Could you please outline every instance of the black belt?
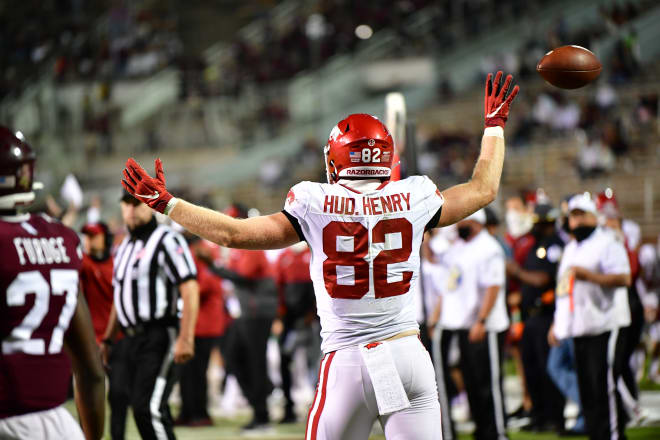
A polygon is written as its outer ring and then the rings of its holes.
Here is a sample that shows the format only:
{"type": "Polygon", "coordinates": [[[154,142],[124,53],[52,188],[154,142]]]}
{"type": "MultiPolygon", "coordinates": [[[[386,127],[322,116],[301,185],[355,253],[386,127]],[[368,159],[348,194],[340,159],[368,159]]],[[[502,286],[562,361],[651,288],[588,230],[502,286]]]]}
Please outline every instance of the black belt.
{"type": "Polygon", "coordinates": [[[178,324],[177,320],[162,319],[158,320],[140,323],[127,327],[122,327],[123,333],[129,337],[132,337],[140,335],[144,333],[151,328],[156,327],[169,328],[167,327],[176,328],[178,324]]]}

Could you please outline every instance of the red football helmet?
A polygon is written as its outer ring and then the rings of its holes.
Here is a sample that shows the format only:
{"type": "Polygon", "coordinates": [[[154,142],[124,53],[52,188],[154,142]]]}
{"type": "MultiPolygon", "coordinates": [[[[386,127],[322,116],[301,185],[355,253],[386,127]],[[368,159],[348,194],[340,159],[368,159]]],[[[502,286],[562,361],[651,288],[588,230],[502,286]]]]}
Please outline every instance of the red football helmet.
{"type": "Polygon", "coordinates": [[[367,114],[352,114],[338,123],[331,131],[327,144],[324,149],[327,177],[328,183],[336,183],[340,178],[355,179],[377,178],[383,180],[389,180],[391,175],[392,162],[394,154],[394,144],[393,139],[386,126],[375,117],[367,114]]]}
{"type": "Polygon", "coordinates": [[[20,132],[15,133],[6,127],[0,125],[0,209],[13,209],[20,205],[28,204],[34,200],[35,196],[33,191],[34,177],[34,165],[36,158],[34,151],[24,140],[20,132]]]}

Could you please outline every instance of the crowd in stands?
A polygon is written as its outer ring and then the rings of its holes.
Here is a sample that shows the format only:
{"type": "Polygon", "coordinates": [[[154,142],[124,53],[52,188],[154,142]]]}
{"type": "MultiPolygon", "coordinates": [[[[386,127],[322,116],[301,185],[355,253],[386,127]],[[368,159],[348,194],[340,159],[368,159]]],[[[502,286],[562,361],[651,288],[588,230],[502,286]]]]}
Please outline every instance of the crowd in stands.
{"type": "MultiPolygon", "coordinates": [[[[631,151],[645,149],[644,133],[651,133],[658,114],[658,97],[656,93],[639,92],[633,102],[620,103],[617,88],[602,80],[589,96],[576,99],[565,93],[547,90],[522,97],[519,107],[524,109],[512,116],[514,130],[508,136],[508,145],[514,148],[522,148],[535,143],[559,139],[566,140],[567,144],[577,144],[578,152],[575,162],[576,171],[583,178],[597,177],[606,174],[614,168],[618,161],[625,161],[631,151]]],[[[469,177],[479,148],[478,139],[474,134],[458,130],[439,130],[432,134],[422,147],[420,163],[422,171],[460,180],[469,177]]]]}
{"type": "MultiPolygon", "coordinates": [[[[611,84],[603,79],[594,88],[593,92],[587,97],[575,99],[564,93],[547,89],[524,96],[515,104],[521,109],[512,115],[512,131],[507,136],[507,144],[513,149],[522,149],[536,142],[560,139],[577,146],[577,154],[574,160],[575,172],[582,178],[592,178],[606,175],[618,165],[629,171],[629,152],[645,150],[649,147],[645,142],[646,135],[655,132],[658,114],[658,93],[638,92],[635,99],[620,103],[618,84],[611,84]]],[[[462,128],[437,130],[424,140],[418,154],[418,172],[437,178],[452,181],[462,181],[470,177],[479,152],[479,136],[462,128]]],[[[300,168],[311,170],[309,175],[324,176],[324,167],[320,153],[322,140],[307,139],[296,154],[297,158],[304,158],[300,168]]],[[[284,188],[296,178],[284,172],[284,159],[274,158],[263,165],[260,179],[266,188],[284,188]]]]}
{"type": "Polygon", "coordinates": [[[0,98],[4,98],[9,93],[18,91],[29,81],[33,81],[48,63],[52,56],[60,50],[60,45],[67,44],[73,44],[75,34],[77,30],[83,31],[85,21],[90,17],[94,17],[99,11],[85,9],[81,2],[31,1],[15,2],[11,7],[11,14],[6,11],[0,12],[0,66],[2,67],[0,75],[0,98]]]}
{"type": "MultiPolygon", "coordinates": [[[[644,74],[639,62],[639,49],[636,32],[632,29],[617,40],[614,53],[608,65],[603,68],[603,77],[598,80],[587,98],[547,87],[542,90],[530,86],[517,104],[522,109],[512,116],[514,130],[508,138],[508,145],[515,147],[524,147],[540,139],[567,138],[574,137],[579,146],[579,153],[574,165],[582,178],[596,177],[612,170],[618,160],[625,157],[632,147],[630,138],[635,133],[652,124],[658,114],[657,94],[643,92],[638,95],[638,102],[620,107],[618,87],[627,85],[644,74]]],[[[548,48],[569,44],[591,47],[593,42],[611,33],[616,33],[619,28],[640,15],[651,3],[629,3],[614,3],[610,7],[602,6],[600,10],[603,20],[581,28],[575,32],[569,32],[564,19],[559,20],[545,33],[537,33],[520,47],[518,51],[498,54],[483,59],[480,72],[475,79],[480,84],[486,73],[501,69],[514,75],[518,81],[530,85],[537,81],[536,65],[548,48]]],[[[439,170],[437,175],[450,176],[459,180],[469,177],[479,146],[474,136],[459,129],[436,131],[425,143],[420,164],[426,171],[439,170]]],[[[450,85],[445,82],[438,87],[444,103],[453,95],[450,85]]]]}
{"type": "Polygon", "coordinates": [[[271,16],[261,18],[262,29],[258,37],[250,39],[239,36],[231,43],[231,56],[218,65],[208,65],[201,59],[187,60],[180,65],[183,75],[181,97],[187,96],[190,89],[195,89],[201,95],[221,95],[238,96],[246,84],[264,85],[289,79],[301,71],[315,68],[337,54],[352,54],[359,48],[361,39],[356,35],[356,26],[366,24],[375,32],[384,29],[393,31],[401,48],[407,56],[424,53],[449,51],[459,42],[478,36],[505,18],[511,19],[530,12],[536,4],[549,3],[545,0],[530,3],[519,0],[507,0],[497,3],[472,0],[433,2],[426,0],[398,0],[383,7],[382,3],[375,0],[352,2],[345,0],[323,0],[310,15],[301,13],[282,27],[271,16]],[[408,22],[413,15],[426,7],[433,20],[429,35],[419,35],[417,30],[408,22]]]}
{"type": "MultiPolygon", "coordinates": [[[[278,26],[270,16],[263,17],[260,36],[250,39],[238,37],[231,44],[231,56],[224,58],[222,64],[208,65],[201,59],[188,59],[180,65],[182,73],[180,97],[184,99],[192,95],[205,96],[222,95],[242,99],[247,87],[255,87],[262,101],[254,117],[267,124],[269,133],[278,133],[289,121],[286,99],[275,98],[277,86],[301,71],[313,69],[336,54],[352,54],[361,46],[354,30],[358,24],[367,23],[376,31],[386,28],[394,31],[400,47],[408,56],[418,54],[433,54],[440,56],[458,44],[476,38],[495,25],[523,14],[532,14],[535,8],[545,2],[523,2],[516,0],[494,3],[469,0],[458,2],[444,2],[430,7],[427,1],[397,1],[386,13],[378,2],[360,2],[356,9],[343,7],[344,2],[339,0],[326,0],[320,4],[313,18],[302,13],[284,26],[278,26]],[[420,30],[410,25],[414,13],[425,7],[432,18],[433,24],[429,29],[420,30]],[[311,21],[316,21],[317,28],[314,37],[309,29],[311,21]]],[[[548,48],[566,44],[576,44],[589,47],[600,38],[616,32],[651,6],[652,2],[631,2],[600,7],[603,19],[571,32],[565,19],[560,19],[545,33],[536,33],[515,52],[499,54],[484,58],[479,72],[474,78],[480,82],[485,73],[502,68],[523,81],[536,77],[536,64],[548,48]]],[[[623,84],[639,75],[639,49],[634,28],[618,41],[615,53],[607,69],[607,81],[614,85],[623,84]]],[[[557,118],[549,125],[558,125],[560,131],[567,132],[581,115],[574,103],[557,96],[544,97],[541,107],[546,106],[547,110],[560,109],[563,118],[557,118]]],[[[454,95],[450,81],[439,79],[438,90],[443,99],[454,95]]],[[[243,122],[247,134],[255,132],[251,126],[243,122]]],[[[526,127],[518,140],[524,144],[526,127]]],[[[452,166],[460,171],[463,167],[458,163],[452,166]]],[[[439,143],[434,139],[433,148],[439,143]]]]}
{"type": "MultiPolygon", "coordinates": [[[[116,115],[110,105],[109,91],[114,80],[147,76],[170,64],[176,65],[180,72],[179,97],[203,118],[204,106],[199,101],[208,97],[227,96],[246,102],[245,90],[249,87],[254,102],[249,111],[226,115],[232,121],[245,144],[255,139],[255,124],[263,125],[269,136],[279,135],[290,121],[286,94],[276,86],[298,73],[321,65],[335,55],[356,53],[361,41],[355,31],[357,25],[366,23],[376,32],[385,29],[393,31],[406,54],[434,54],[439,56],[464,42],[477,37],[502,21],[533,12],[548,1],[525,2],[520,0],[507,0],[499,3],[470,0],[437,3],[426,0],[399,0],[385,8],[376,0],[351,4],[346,0],[325,0],[309,8],[301,8],[299,14],[282,25],[269,15],[260,18],[261,31],[253,39],[238,35],[230,44],[230,56],[210,65],[199,55],[185,51],[177,29],[177,17],[172,8],[157,2],[116,0],[104,4],[54,0],[41,3],[38,9],[28,1],[16,8],[21,19],[8,21],[2,29],[0,61],[5,68],[0,75],[0,97],[20,89],[21,82],[48,68],[58,81],[84,80],[101,81],[108,93],[87,93],[82,101],[86,136],[85,149],[91,155],[113,151],[112,126],[116,115]],[[421,30],[411,25],[416,14],[424,8],[432,17],[433,26],[421,30]],[[310,22],[317,23],[313,33],[310,22]]],[[[548,48],[571,42],[588,47],[599,37],[615,31],[642,13],[654,2],[615,2],[601,8],[602,20],[575,33],[569,32],[565,20],[560,20],[546,33],[537,33],[516,52],[485,58],[475,79],[483,77],[482,73],[502,68],[523,80],[535,77],[535,64],[548,48]]],[[[543,120],[543,114],[522,125],[512,143],[526,144],[529,130],[534,124],[558,126],[566,133],[579,117],[588,111],[561,97],[542,95],[534,105],[539,111],[559,109],[566,119],[543,120]]],[[[623,84],[639,74],[637,37],[633,29],[617,45],[616,55],[607,70],[612,85],[623,84]]],[[[461,176],[469,172],[463,164],[463,154],[449,154],[458,158],[440,166],[451,175],[461,176]]],[[[444,149],[444,142],[455,142],[456,134],[441,134],[429,142],[429,151],[444,149]]],[[[163,146],[156,128],[152,126],[144,132],[145,144],[163,146]]],[[[450,81],[440,79],[438,89],[443,98],[454,96],[450,81]]],[[[588,145],[599,135],[587,133],[588,145]]]]}
{"type": "Polygon", "coordinates": [[[13,4],[11,14],[0,14],[0,62],[3,67],[0,77],[0,99],[11,92],[18,92],[29,80],[34,81],[39,75],[50,71],[58,81],[131,78],[148,76],[173,61],[182,51],[182,43],[178,35],[176,17],[162,2],[115,0],[106,2],[52,1],[29,1],[13,4]]]}
{"type": "MultiPolygon", "coordinates": [[[[361,24],[368,24],[375,32],[384,28],[399,29],[407,17],[432,3],[427,0],[403,0],[392,2],[385,7],[382,3],[375,0],[352,2],[345,0],[324,0],[317,5],[312,15],[301,12],[283,26],[267,15],[260,20],[261,30],[258,37],[250,39],[238,35],[231,43],[231,56],[219,66],[207,66],[200,60],[188,61],[181,68],[202,93],[212,93],[238,96],[245,84],[257,83],[261,85],[289,79],[301,71],[320,66],[326,60],[337,54],[350,53],[355,50],[360,40],[355,33],[355,28],[361,24]],[[217,68],[222,73],[218,75],[213,73],[217,68]],[[198,73],[205,69],[206,73],[198,73]]],[[[181,87],[190,87],[184,82],[181,87]]]]}
{"type": "Polygon", "coordinates": [[[147,76],[173,61],[182,51],[182,43],[176,32],[176,18],[168,9],[157,2],[131,2],[120,0],[112,3],[111,7],[98,21],[99,28],[94,29],[95,23],[89,23],[90,29],[82,33],[73,33],[61,42],[61,48],[55,62],[55,75],[58,80],[102,78],[130,78],[147,76]]]}

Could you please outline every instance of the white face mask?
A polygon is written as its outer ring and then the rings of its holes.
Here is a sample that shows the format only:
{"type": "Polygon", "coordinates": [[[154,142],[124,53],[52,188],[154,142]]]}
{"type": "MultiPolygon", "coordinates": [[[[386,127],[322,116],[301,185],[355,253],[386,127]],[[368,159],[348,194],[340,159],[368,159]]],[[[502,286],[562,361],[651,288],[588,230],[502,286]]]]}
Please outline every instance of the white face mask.
{"type": "Polygon", "coordinates": [[[505,220],[509,234],[514,238],[518,238],[526,234],[532,229],[533,225],[533,220],[532,216],[528,213],[514,210],[508,210],[505,216],[505,220]]]}

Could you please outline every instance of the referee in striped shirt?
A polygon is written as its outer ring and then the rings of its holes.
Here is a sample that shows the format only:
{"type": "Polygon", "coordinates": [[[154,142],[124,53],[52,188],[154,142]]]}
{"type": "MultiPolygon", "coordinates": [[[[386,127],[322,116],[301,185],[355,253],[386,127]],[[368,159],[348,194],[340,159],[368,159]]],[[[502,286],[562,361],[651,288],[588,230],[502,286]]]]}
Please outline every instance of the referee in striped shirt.
{"type": "Polygon", "coordinates": [[[124,360],[132,374],[120,379],[129,383],[122,384],[130,393],[130,402],[136,423],[142,439],[175,439],[172,419],[167,402],[172,388],[176,380],[176,369],[173,363],[182,363],[192,358],[194,351],[194,331],[197,317],[199,297],[195,265],[186,242],[182,236],[166,225],[158,225],[151,209],[125,192],[121,199],[121,212],[129,233],[118,248],[115,256],[113,273],[114,303],[110,319],[102,345],[102,350],[105,360],[120,326],[127,339],[127,354],[124,360]],[[183,308],[179,310],[179,298],[183,299],[183,308]]]}

